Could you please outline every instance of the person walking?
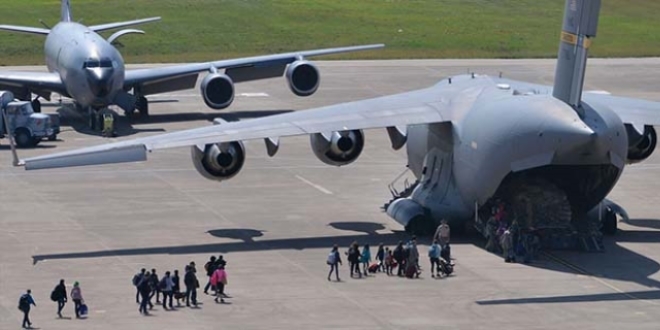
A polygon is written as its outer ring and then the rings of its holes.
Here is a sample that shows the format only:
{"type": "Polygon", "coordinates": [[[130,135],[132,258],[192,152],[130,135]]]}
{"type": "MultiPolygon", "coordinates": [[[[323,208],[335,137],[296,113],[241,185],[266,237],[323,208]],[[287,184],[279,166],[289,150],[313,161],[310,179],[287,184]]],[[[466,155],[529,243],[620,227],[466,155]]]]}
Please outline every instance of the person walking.
{"type": "Polygon", "coordinates": [[[347,253],[348,255],[347,259],[348,259],[350,267],[350,276],[353,277],[354,272],[357,272],[357,274],[361,279],[362,275],[359,266],[360,257],[359,246],[357,242],[353,242],[347,253]]]}
{"type": "Polygon", "coordinates": [[[190,307],[192,301],[193,306],[197,308],[197,288],[199,287],[199,283],[195,274],[195,269],[189,265],[185,268],[184,280],[184,284],[186,287],[186,306],[190,307]]]}
{"type": "Polygon", "coordinates": [[[30,309],[32,305],[36,307],[36,303],[31,295],[31,291],[29,288],[26,293],[22,295],[19,299],[18,309],[22,311],[24,315],[22,325],[22,327],[26,329],[31,328],[32,324],[29,318],[30,309]]]}
{"type": "Polygon", "coordinates": [[[163,295],[163,299],[162,303],[163,309],[167,310],[168,302],[167,304],[169,298],[169,305],[170,309],[173,309],[173,290],[174,284],[171,278],[171,273],[168,271],[166,271],[165,274],[159,283],[159,288],[163,295]]]}
{"type": "Polygon", "coordinates": [[[433,239],[438,241],[439,245],[442,246],[449,244],[450,238],[450,228],[448,224],[447,220],[443,219],[442,221],[441,219],[441,224],[438,226],[434,236],[433,239]]]}
{"type": "Polygon", "coordinates": [[[416,236],[413,236],[410,242],[409,243],[408,252],[409,250],[408,260],[405,262],[409,265],[406,267],[414,267],[414,273],[415,277],[419,277],[420,270],[419,263],[419,252],[417,246],[416,236]]]}
{"type": "Polygon", "coordinates": [[[151,270],[151,275],[149,278],[149,282],[151,286],[151,293],[150,300],[151,300],[155,294],[156,298],[156,304],[160,303],[159,297],[160,295],[159,282],[159,278],[156,272],[155,268],[151,270]]]}
{"type": "Polygon", "coordinates": [[[339,282],[340,280],[338,273],[338,268],[340,264],[342,264],[339,251],[338,250],[338,246],[334,245],[331,251],[328,256],[327,260],[327,264],[331,267],[330,268],[328,275],[328,281],[331,281],[331,275],[334,269],[336,277],[336,281],[339,282]]]}
{"type": "Polygon", "coordinates": [[[178,270],[174,270],[174,273],[172,277],[173,287],[173,295],[177,302],[177,307],[180,307],[180,300],[181,296],[180,285],[180,279],[178,270]]]}
{"type": "Polygon", "coordinates": [[[51,299],[52,298],[54,298],[58,305],[57,314],[59,318],[63,318],[61,313],[67,301],[67,296],[66,287],[64,279],[61,279],[59,283],[55,288],[53,291],[51,299]]]}
{"type": "Polygon", "coordinates": [[[393,275],[393,269],[395,261],[393,255],[393,251],[388,248],[386,251],[385,263],[385,267],[386,273],[389,276],[393,275]]]}
{"type": "Polygon", "coordinates": [[[385,271],[385,262],[386,252],[383,243],[380,243],[379,246],[376,256],[376,260],[378,261],[378,271],[385,271]]]}
{"type": "Polygon", "coordinates": [[[513,246],[511,234],[509,230],[505,230],[503,234],[501,235],[500,242],[503,252],[503,256],[504,260],[508,263],[513,262],[515,261],[515,257],[513,251],[513,246]]]}
{"type": "Polygon", "coordinates": [[[79,282],[75,281],[73,287],[71,290],[71,299],[73,300],[74,304],[75,317],[79,319],[81,315],[80,310],[81,312],[81,306],[83,302],[83,298],[80,286],[79,287],[79,282]]]}
{"type": "Polygon", "coordinates": [[[132,280],[132,284],[136,287],[136,295],[135,300],[136,298],[136,303],[140,303],[139,296],[140,298],[140,291],[138,287],[138,284],[143,280],[145,276],[146,270],[145,268],[142,268],[140,272],[134,275],[134,276],[132,280]]]}
{"type": "Polygon", "coordinates": [[[398,268],[397,275],[400,276],[404,276],[405,266],[404,251],[403,242],[399,241],[396,247],[393,252],[393,257],[396,262],[398,264],[398,268]]]}
{"type": "Polygon", "coordinates": [[[141,297],[140,307],[139,308],[139,312],[145,315],[149,315],[147,309],[147,305],[150,305],[150,310],[153,306],[150,301],[151,291],[151,287],[150,280],[151,274],[147,271],[138,284],[137,287],[141,297]]]}
{"type": "Polygon", "coordinates": [[[360,256],[360,261],[363,266],[363,272],[365,277],[368,276],[368,272],[369,264],[370,264],[372,260],[369,244],[365,244],[363,248],[362,252],[360,256]]]}
{"type": "Polygon", "coordinates": [[[224,297],[227,297],[224,293],[224,288],[227,283],[227,274],[225,270],[225,265],[218,265],[218,266],[211,278],[211,282],[215,290],[215,302],[217,303],[219,297],[221,303],[225,303],[224,297]]]}
{"type": "Polygon", "coordinates": [[[209,260],[204,266],[205,271],[208,278],[208,281],[204,288],[204,294],[208,294],[208,291],[211,286],[211,280],[210,282],[211,277],[217,268],[218,264],[215,256],[211,256],[209,260]]]}
{"type": "Polygon", "coordinates": [[[439,245],[437,240],[434,240],[432,244],[429,248],[428,254],[430,261],[432,278],[436,276],[440,277],[440,274],[438,270],[439,266],[441,251],[440,245],[439,245]]]}

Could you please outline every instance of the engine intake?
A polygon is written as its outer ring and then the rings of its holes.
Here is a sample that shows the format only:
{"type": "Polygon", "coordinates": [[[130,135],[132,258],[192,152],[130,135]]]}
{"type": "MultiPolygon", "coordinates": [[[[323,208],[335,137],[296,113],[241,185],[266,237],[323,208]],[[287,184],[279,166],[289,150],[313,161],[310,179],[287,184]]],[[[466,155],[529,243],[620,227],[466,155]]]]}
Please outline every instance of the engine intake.
{"type": "Polygon", "coordinates": [[[628,137],[628,146],[627,162],[630,164],[641,162],[651,156],[655,149],[657,144],[657,135],[653,126],[648,125],[644,126],[644,131],[640,134],[631,124],[626,124],[626,129],[628,137]]]}
{"type": "Polygon", "coordinates": [[[364,146],[364,136],[362,130],[353,130],[349,131],[345,131],[333,132],[328,138],[320,133],[310,135],[311,144],[313,151],[317,158],[328,165],[339,166],[347,165],[353,162],[358,158],[362,151],[364,146]]]}
{"type": "Polygon", "coordinates": [[[224,74],[214,73],[206,76],[203,80],[200,87],[204,101],[208,107],[217,110],[227,108],[234,101],[234,84],[231,78],[224,74]]]}
{"type": "Polygon", "coordinates": [[[286,71],[286,76],[290,89],[295,95],[303,97],[313,95],[317,90],[320,83],[320,75],[317,67],[310,62],[301,60],[298,60],[289,65],[286,71]]]}
{"type": "Polygon", "coordinates": [[[208,179],[220,182],[231,178],[238,174],[242,168],[245,160],[245,150],[242,142],[226,142],[228,143],[211,144],[205,145],[204,150],[201,150],[196,146],[191,147],[191,152],[193,163],[197,171],[203,176],[208,179]]]}

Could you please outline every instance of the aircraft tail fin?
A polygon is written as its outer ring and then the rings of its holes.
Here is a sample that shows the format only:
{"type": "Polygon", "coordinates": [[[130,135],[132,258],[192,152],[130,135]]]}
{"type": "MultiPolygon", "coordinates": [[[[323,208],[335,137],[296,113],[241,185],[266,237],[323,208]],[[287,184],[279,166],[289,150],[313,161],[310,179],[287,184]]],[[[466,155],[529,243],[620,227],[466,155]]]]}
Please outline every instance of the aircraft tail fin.
{"type": "Polygon", "coordinates": [[[591,44],[591,39],[595,37],[597,29],[601,4],[601,0],[566,0],[566,5],[556,68],[553,95],[556,98],[565,102],[578,110],[580,105],[588,54],[588,49],[591,44]]]}
{"type": "Polygon", "coordinates": [[[70,5],[70,0],[62,0],[61,3],[61,16],[60,21],[63,22],[71,22],[72,20],[71,10],[70,5]]]}

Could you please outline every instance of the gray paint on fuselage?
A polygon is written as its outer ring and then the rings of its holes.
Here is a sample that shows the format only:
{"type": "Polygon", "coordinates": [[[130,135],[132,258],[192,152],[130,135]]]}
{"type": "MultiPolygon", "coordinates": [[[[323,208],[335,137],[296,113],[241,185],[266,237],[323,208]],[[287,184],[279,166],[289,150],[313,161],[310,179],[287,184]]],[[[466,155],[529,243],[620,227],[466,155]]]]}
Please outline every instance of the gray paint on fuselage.
{"type": "Polygon", "coordinates": [[[45,46],[46,63],[50,72],[55,72],[59,74],[66,88],[67,96],[74,98],[78,104],[84,107],[91,106],[98,108],[111,104],[117,92],[123,88],[125,71],[123,58],[117,49],[96,33],[83,25],[73,22],[62,22],[54,26],[46,39],[45,46]],[[112,68],[84,68],[85,61],[92,60],[98,61],[106,59],[112,62],[112,68]]]}
{"type": "Polygon", "coordinates": [[[626,129],[619,116],[605,105],[583,103],[584,117],[580,117],[571,106],[551,96],[551,89],[541,90],[527,90],[518,82],[495,78],[462,76],[453,78],[454,87],[466,91],[455,95],[448,101],[469,99],[474,92],[480,96],[471,106],[471,110],[450,123],[417,125],[409,127],[407,150],[409,166],[416,177],[422,181],[411,197],[430,211],[433,218],[462,220],[473,215],[475,202],[481,206],[491,198],[509,174],[546,166],[561,165],[577,166],[588,165],[614,165],[622,171],[625,164],[628,148],[626,129]],[[450,157],[452,166],[439,166],[443,157],[450,157]],[[445,174],[434,174],[433,171],[451,171],[445,174]],[[460,198],[456,199],[448,190],[456,192],[460,198]],[[451,175],[451,180],[447,180],[446,175],[451,175]],[[448,148],[448,141],[454,145],[448,148]]]}

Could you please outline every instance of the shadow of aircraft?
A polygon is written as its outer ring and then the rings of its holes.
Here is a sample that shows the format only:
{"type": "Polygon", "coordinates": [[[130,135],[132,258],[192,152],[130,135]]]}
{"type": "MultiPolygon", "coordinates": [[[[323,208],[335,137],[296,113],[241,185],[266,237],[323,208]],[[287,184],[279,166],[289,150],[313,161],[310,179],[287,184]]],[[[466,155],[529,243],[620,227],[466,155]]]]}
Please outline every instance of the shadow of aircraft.
{"type": "Polygon", "coordinates": [[[660,219],[629,219],[628,224],[635,227],[649,228],[652,229],[660,229],[660,219]]]}
{"type": "Polygon", "coordinates": [[[660,300],[660,290],[649,290],[645,291],[623,292],[581,295],[544,297],[525,298],[503,299],[497,300],[477,301],[476,303],[480,305],[499,305],[522,304],[537,304],[560,303],[565,303],[605,301],[616,301],[639,300],[660,300]]]}

